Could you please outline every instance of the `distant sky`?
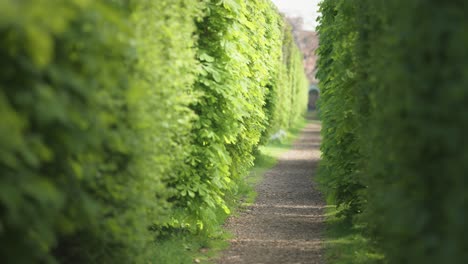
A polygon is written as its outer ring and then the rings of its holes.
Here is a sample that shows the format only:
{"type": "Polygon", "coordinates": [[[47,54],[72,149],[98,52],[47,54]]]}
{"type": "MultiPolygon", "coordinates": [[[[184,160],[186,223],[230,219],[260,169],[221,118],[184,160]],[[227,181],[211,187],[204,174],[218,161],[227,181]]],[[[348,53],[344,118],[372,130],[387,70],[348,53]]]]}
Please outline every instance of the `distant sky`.
{"type": "Polygon", "coordinates": [[[272,0],[277,6],[279,10],[289,16],[298,16],[303,17],[304,21],[304,29],[309,30],[314,30],[317,25],[316,19],[319,15],[318,10],[318,4],[322,0],[272,0]]]}

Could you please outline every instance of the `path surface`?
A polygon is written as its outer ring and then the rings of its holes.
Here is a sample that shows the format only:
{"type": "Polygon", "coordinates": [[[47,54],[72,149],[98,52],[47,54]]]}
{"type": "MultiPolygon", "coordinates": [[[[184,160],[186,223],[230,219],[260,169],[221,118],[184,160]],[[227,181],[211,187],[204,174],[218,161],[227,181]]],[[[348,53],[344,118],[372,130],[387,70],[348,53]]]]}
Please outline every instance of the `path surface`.
{"type": "Polygon", "coordinates": [[[316,188],[316,184],[311,180],[316,171],[320,154],[319,150],[320,138],[320,124],[308,124],[291,150],[281,156],[277,165],[265,174],[264,181],[257,186],[258,196],[256,202],[241,213],[239,217],[230,218],[227,223],[227,228],[236,236],[230,241],[231,245],[218,262],[220,264],[240,263],[245,264],[253,263],[258,264],[278,264],[287,263],[320,264],[324,263],[323,253],[324,211],[325,202],[316,188]]]}

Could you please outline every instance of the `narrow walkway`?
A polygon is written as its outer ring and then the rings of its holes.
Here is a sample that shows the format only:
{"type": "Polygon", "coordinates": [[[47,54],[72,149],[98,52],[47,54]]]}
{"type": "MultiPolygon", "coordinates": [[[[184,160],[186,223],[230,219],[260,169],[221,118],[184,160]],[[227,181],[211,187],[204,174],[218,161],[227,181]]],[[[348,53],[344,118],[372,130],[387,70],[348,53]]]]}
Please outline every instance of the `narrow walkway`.
{"type": "Polygon", "coordinates": [[[239,217],[235,217],[228,220],[227,227],[236,237],[230,241],[232,245],[224,254],[218,263],[223,264],[237,263],[247,264],[251,263],[260,264],[280,264],[287,263],[320,264],[324,263],[323,253],[324,211],[325,202],[312,180],[316,170],[320,156],[319,148],[320,140],[320,124],[308,124],[291,150],[283,154],[276,167],[265,174],[264,181],[257,186],[258,196],[256,202],[245,210],[239,217]]]}

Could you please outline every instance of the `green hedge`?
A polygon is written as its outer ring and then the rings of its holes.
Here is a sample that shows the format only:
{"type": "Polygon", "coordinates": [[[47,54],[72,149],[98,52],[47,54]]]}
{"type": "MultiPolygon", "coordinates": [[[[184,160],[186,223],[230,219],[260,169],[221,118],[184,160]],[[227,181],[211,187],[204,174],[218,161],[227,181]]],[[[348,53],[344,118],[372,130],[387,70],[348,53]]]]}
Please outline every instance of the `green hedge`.
{"type": "Polygon", "coordinates": [[[330,194],[343,204],[356,208],[348,212],[349,217],[359,215],[357,222],[367,227],[369,239],[385,254],[385,263],[466,263],[467,228],[463,224],[467,214],[466,174],[468,170],[465,160],[468,154],[468,149],[465,138],[468,118],[467,84],[468,54],[466,48],[468,40],[463,32],[468,28],[468,20],[465,15],[467,8],[454,2],[388,1],[351,1],[329,0],[322,3],[320,62],[321,104],[323,112],[324,158],[321,177],[330,194]]]}
{"type": "Polygon", "coordinates": [[[324,1],[321,6],[323,16],[319,28],[320,39],[319,56],[319,65],[317,76],[320,80],[321,96],[320,100],[321,110],[323,140],[321,150],[323,154],[320,168],[322,184],[335,201],[342,209],[341,213],[350,218],[361,211],[361,205],[363,201],[362,192],[364,186],[362,178],[362,166],[365,161],[363,148],[366,138],[362,132],[366,115],[363,110],[367,101],[360,98],[360,91],[364,82],[359,78],[366,78],[360,73],[362,60],[358,55],[358,35],[356,27],[358,22],[354,16],[356,9],[356,2],[336,1],[324,1]]]}
{"type": "Polygon", "coordinates": [[[170,4],[153,1],[141,1],[132,5],[124,1],[72,1],[68,2],[45,1],[1,2],[0,36],[3,71],[1,75],[1,115],[5,120],[0,126],[2,176],[0,185],[1,221],[1,257],[10,263],[50,262],[56,260],[65,263],[141,263],[150,256],[150,247],[155,235],[147,231],[148,227],[166,222],[169,216],[167,199],[172,193],[163,182],[179,176],[172,172],[183,163],[188,152],[191,121],[195,116],[187,105],[196,98],[188,92],[196,77],[193,34],[193,19],[201,13],[189,0],[170,4]]]}
{"type": "Polygon", "coordinates": [[[78,247],[82,254],[76,258],[98,258],[107,259],[113,253],[96,251],[86,245],[74,246],[82,239],[105,248],[109,245],[109,250],[124,244],[131,248],[131,238],[122,233],[135,230],[133,221],[125,232],[121,227],[127,220],[127,214],[135,210],[132,200],[135,190],[133,173],[126,174],[131,155],[129,146],[132,132],[130,128],[124,103],[129,80],[121,61],[132,49],[123,40],[128,39],[125,24],[116,23],[112,16],[120,16],[118,7],[103,3],[99,5],[76,1],[68,3],[55,1],[1,1],[1,49],[3,70],[1,76],[1,115],[4,121],[1,125],[1,168],[2,174],[0,186],[1,220],[1,256],[8,263],[52,262],[51,251],[60,259],[66,259],[78,247]],[[128,192],[122,192],[117,189],[128,185],[128,192]],[[73,235],[84,232],[78,239],[73,235]]]}
{"type": "Polygon", "coordinates": [[[197,116],[192,132],[191,150],[185,165],[178,169],[178,177],[168,184],[178,191],[171,199],[175,204],[172,220],[164,227],[175,228],[184,228],[195,232],[199,230],[210,231],[210,227],[216,227],[223,218],[218,216],[230,214],[230,206],[238,197],[238,187],[254,161],[254,151],[261,140],[265,143],[271,131],[289,127],[293,123],[298,121],[301,114],[305,112],[306,101],[301,96],[307,93],[307,85],[302,65],[302,57],[294,43],[290,42],[283,45],[282,36],[293,37],[290,31],[282,31],[287,27],[272,3],[268,1],[227,1],[220,4],[216,1],[207,1],[204,8],[204,16],[196,22],[198,39],[197,48],[197,57],[200,63],[199,76],[194,85],[193,91],[198,97],[191,107],[197,116]],[[271,115],[274,111],[281,113],[278,105],[287,98],[289,104],[280,115],[289,122],[280,123],[271,115]],[[288,49],[285,53],[293,53],[295,57],[287,62],[283,58],[283,46],[288,49]],[[285,76],[291,80],[280,82],[278,76],[285,76]],[[273,93],[281,96],[272,97],[273,93]]]}
{"type": "Polygon", "coordinates": [[[279,27],[274,26],[269,32],[272,39],[277,41],[275,51],[274,58],[281,58],[275,62],[274,70],[270,76],[271,79],[268,84],[269,91],[267,95],[265,110],[268,119],[269,125],[262,138],[262,142],[267,141],[270,136],[280,130],[286,130],[296,123],[299,117],[305,112],[308,98],[307,89],[303,89],[308,85],[308,81],[302,73],[304,71],[302,64],[303,57],[293,38],[292,29],[287,20],[283,19],[280,20],[276,17],[275,23],[279,24],[279,27]]]}
{"type": "Polygon", "coordinates": [[[210,235],[238,198],[237,187],[254,162],[253,152],[261,139],[264,143],[271,132],[288,126],[297,120],[305,109],[307,88],[300,54],[282,17],[270,1],[211,1],[207,0],[139,1],[110,0],[84,1],[29,0],[20,1],[0,1],[0,50],[2,70],[0,74],[0,171],[0,255],[5,263],[150,263],[158,260],[155,242],[180,231],[210,235]]]}
{"type": "Polygon", "coordinates": [[[187,166],[180,168],[179,177],[169,185],[179,190],[174,197],[179,214],[175,214],[173,225],[188,228],[193,230],[209,228],[216,225],[218,210],[222,210],[228,215],[230,211],[225,196],[236,190],[236,183],[246,172],[253,163],[252,148],[258,143],[261,133],[265,127],[265,115],[262,108],[266,91],[265,87],[268,76],[267,52],[263,50],[268,43],[264,32],[266,24],[262,18],[254,17],[262,14],[251,12],[253,8],[259,9],[258,4],[227,2],[220,4],[216,1],[207,1],[204,8],[205,15],[196,24],[197,28],[196,33],[199,37],[197,45],[197,57],[200,61],[199,76],[195,83],[193,90],[198,96],[198,100],[190,106],[198,116],[192,131],[191,151],[187,161],[187,166]]]}

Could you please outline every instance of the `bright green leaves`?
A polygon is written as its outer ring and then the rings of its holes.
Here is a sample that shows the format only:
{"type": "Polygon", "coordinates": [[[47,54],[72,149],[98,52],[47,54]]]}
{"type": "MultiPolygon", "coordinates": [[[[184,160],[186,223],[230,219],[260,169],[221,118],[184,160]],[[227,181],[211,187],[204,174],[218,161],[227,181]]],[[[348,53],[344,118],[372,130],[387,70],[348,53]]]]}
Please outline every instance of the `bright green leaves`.
{"type": "Polygon", "coordinates": [[[258,65],[260,69],[267,65],[270,68],[268,80],[266,82],[267,93],[264,108],[268,120],[269,126],[262,136],[262,142],[267,141],[271,134],[275,133],[280,130],[289,128],[305,111],[307,96],[308,81],[305,76],[302,64],[302,56],[293,39],[290,26],[282,17],[276,17],[266,14],[264,15],[259,15],[258,20],[262,20],[269,25],[281,25],[267,27],[264,33],[267,38],[275,40],[274,42],[264,43],[262,38],[257,45],[265,49],[269,54],[269,58],[276,58],[264,61],[265,65],[258,65]]]}
{"type": "Polygon", "coordinates": [[[201,53],[198,57],[201,62],[214,62],[215,59],[212,57],[205,53],[201,53]]]}
{"type": "Polygon", "coordinates": [[[241,4],[237,2],[241,2],[243,1],[229,0],[220,0],[220,5],[221,3],[223,7],[230,11],[232,11],[237,14],[238,13],[240,12],[241,8],[241,4]]]}
{"type": "Polygon", "coordinates": [[[0,216],[0,256],[12,263],[147,263],[159,259],[151,254],[154,240],[175,230],[199,233],[203,229],[207,237],[219,223],[220,215],[230,214],[230,206],[237,197],[237,187],[253,164],[253,152],[262,138],[267,139],[265,131],[283,127],[294,121],[304,108],[301,58],[281,17],[269,1],[223,0],[126,1],[102,0],[95,1],[85,0],[62,1],[52,0],[0,1],[0,53],[3,67],[0,73],[0,170],[0,207],[4,209],[0,216]]]}
{"type": "Polygon", "coordinates": [[[240,0],[218,1],[207,1],[205,16],[197,22],[198,48],[197,55],[200,65],[194,89],[201,96],[191,106],[197,116],[192,132],[192,149],[185,162],[190,166],[179,168],[185,172],[179,174],[184,176],[169,184],[181,191],[174,196],[176,208],[190,205],[185,211],[188,215],[178,217],[178,225],[195,227],[202,221],[204,227],[209,226],[212,218],[193,218],[193,216],[203,216],[214,213],[219,210],[229,213],[228,198],[236,195],[237,185],[243,178],[253,163],[253,151],[259,143],[262,134],[266,141],[266,129],[287,127],[298,118],[305,108],[306,83],[302,66],[302,58],[293,41],[289,28],[283,28],[283,19],[269,1],[246,1],[240,0]],[[274,110],[266,108],[267,100],[277,113],[281,113],[284,121],[278,126],[265,112],[274,110]],[[284,33],[292,40],[284,44],[294,55],[290,56],[294,61],[282,61],[284,33]],[[285,93],[287,97],[266,98],[272,92],[279,94],[285,93]],[[279,83],[277,74],[284,72],[285,80],[279,83]],[[282,108],[283,100],[288,102],[288,107],[282,108]]]}

